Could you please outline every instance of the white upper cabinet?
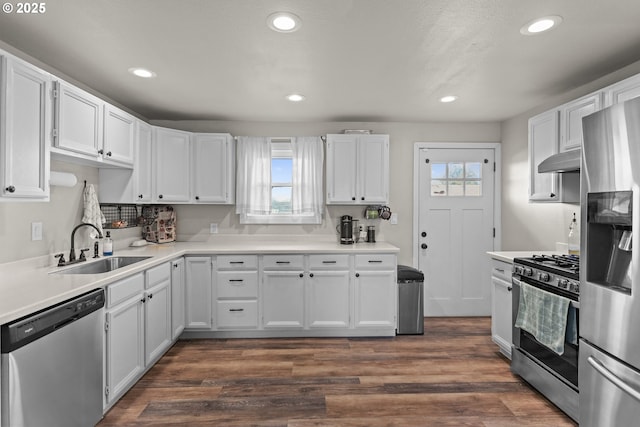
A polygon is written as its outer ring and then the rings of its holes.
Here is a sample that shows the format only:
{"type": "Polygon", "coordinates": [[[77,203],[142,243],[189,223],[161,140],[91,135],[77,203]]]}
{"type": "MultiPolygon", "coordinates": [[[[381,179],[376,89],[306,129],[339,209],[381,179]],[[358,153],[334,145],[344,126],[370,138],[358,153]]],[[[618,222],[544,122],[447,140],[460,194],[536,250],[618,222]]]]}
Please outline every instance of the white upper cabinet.
{"type": "Polygon", "coordinates": [[[389,183],[389,135],[381,135],[329,134],[327,138],[327,172],[326,181],[327,193],[326,200],[327,204],[357,204],[388,203],[389,183]]]}
{"type": "Polygon", "coordinates": [[[529,122],[528,142],[529,146],[529,201],[559,201],[559,195],[558,186],[559,182],[559,176],[555,173],[538,173],[537,167],[544,160],[554,154],[558,153],[559,143],[559,111],[555,109],[541,114],[530,119],[529,122]]]}
{"type": "Polygon", "coordinates": [[[78,162],[86,162],[99,166],[132,167],[134,162],[135,118],[129,114],[107,103],[95,96],[63,81],[56,81],[55,86],[55,120],[54,147],[59,150],[53,152],[78,162]]]}
{"type": "Polygon", "coordinates": [[[560,107],[560,121],[561,125],[560,132],[560,151],[562,152],[574,149],[580,148],[582,143],[582,118],[601,109],[602,105],[602,93],[598,92],[583,97],[568,103],[560,107]]]}
{"type": "Polygon", "coordinates": [[[209,203],[230,204],[234,203],[234,159],[233,140],[230,134],[209,134],[200,133],[193,134],[192,147],[192,187],[193,203],[209,203]]]}
{"type": "Polygon", "coordinates": [[[51,120],[52,104],[50,75],[28,64],[8,56],[0,56],[1,65],[0,108],[0,200],[49,200],[49,149],[51,142],[51,120]]]}
{"type": "Polygon", "coordinates": [[[137,127],[137,139],[134,171],[135,179],[135,196],[134,198],[136,202],[151,202],[153,199],[153,169],[152,164],[153,160],[152,153],[152,126],[138,120],[137,127]]]}
{"type": "Polygon", "coordinates": [[[640,73],[607,87],[604,91],[605,97],[605,107],[624,102],[633,98],[640,96],[640,73]]]}
{"type": "Polygon", "coordinates": [[[99,151],[102,147],[102,130],[104,101],[76,87],[58,80],[55,84],[56,112],[56,127],[55,147],[96,158],[100,157],[99,151]]]}
{"type": "Polygon", "coordinates": [[[153,157],[155,189],[155,202],[163,203],[184,202],[190,202],[190,145],[191,133],[167,128],[153,127],[153,157]]]}
{"type": "Polygon", "coordinates": [[[128,165],[133,165],[134,161],[134,157],[136,129],[136,118],[129,114],[109,104],[105,104],[104,109],[104,138],[102,155],[110,160],[128,165]]]}

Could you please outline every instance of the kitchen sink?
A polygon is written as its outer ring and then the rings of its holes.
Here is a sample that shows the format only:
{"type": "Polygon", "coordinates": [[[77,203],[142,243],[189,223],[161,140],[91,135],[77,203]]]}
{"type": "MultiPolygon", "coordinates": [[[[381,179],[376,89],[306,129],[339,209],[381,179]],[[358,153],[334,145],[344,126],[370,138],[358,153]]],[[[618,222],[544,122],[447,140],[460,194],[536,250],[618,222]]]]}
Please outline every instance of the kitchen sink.
{"type": "Polygon", "coordinates": [[[149,256],[118,256],[114,257],[111,257],[88,263],[79,265],[63,270],[55,271],[55,273],[62,274],[98,274],[112,271],[152,258],[149,256]]]}

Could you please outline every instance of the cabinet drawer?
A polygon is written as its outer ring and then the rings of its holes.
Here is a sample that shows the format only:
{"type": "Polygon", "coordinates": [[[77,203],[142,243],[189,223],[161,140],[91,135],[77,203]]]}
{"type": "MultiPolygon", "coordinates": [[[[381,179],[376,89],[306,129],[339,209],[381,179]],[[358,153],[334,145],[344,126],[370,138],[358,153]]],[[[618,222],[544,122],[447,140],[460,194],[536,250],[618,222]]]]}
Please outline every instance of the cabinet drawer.
{"type": "Polygon", "coordinates": [[[236,270],[243,269],[251,269],[256,270],[258,265],[258,259],[257,255],[224,255],[217,257],[217,265],[218,269],[232,269],[236,270]]]}
{"type": "Polygon", "coordinates": [[[144,276],[142,272],[121,280],[108,286],[107,289],[107,307],[110,308],[144,291],[144,276]]]}
{"type": "Polygon", "coordinates": [[[349,255],[333,254],[328,254],[324,255],[309,255],[309,269],[349,269],[349,255]]]}
{"type": "Polygon", "coordinates": [[[298,270],[300,269],[304,269],[304,255],[265,255],[263,258],[264,269],[279,270],[294,269],[298,270]]]}
{"type": "Polygon", "coordinates": [[[252,301],[217,301],[217,324],[218,328],[258,328],[257,300],[252,301]]]}
{"type": "Polygon", "coordinates": [[[146,285],[146,289],[152,288],[154,286],[165,281],[170,280],[171,272],[169,263],[165,263],[146,270],[146,278],[147,276],[146,285]]]}
{"type": "Polygon", "coordinates": [[[393,254],[360,254],[356,256],[356,269],[363,269],[361,268],[370,269],[396,269],[396,256],[393,254]]]}
{"type": "Polygon", "coordinates": [[[492,259],[492,276],[497,277],[506,281],[510,283],[512,274],[512,264],[510,263],[494,259],[492,259]]]}
{"type": "Polygon", "coordinates": [[[218,281],[217,286],[218,294],[218,298],[257,298],[258,294],[258,277],[257,272],[239,271],[220,271],[218,274],[218,281]]]}

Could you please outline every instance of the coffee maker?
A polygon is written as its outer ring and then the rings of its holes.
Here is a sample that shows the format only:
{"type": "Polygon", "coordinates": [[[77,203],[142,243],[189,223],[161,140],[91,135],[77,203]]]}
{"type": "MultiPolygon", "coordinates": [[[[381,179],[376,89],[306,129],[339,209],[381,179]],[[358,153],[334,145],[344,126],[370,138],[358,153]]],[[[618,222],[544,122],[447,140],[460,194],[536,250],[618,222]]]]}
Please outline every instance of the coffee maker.
{"type": "Polygon", "coordinates": [[[343,215],[340,219],[340,224],[337,226],[339,227],[340,241],[341,244],[354,244],[353,233],[353,220],[352,216],[347,215],[343,215]]]}

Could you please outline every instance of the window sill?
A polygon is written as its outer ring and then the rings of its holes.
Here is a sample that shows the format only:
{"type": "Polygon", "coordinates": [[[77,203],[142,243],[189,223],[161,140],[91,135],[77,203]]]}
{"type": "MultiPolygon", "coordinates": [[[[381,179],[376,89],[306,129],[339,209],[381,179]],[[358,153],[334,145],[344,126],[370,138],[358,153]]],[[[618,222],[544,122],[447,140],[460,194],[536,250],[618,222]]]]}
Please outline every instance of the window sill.
{"type": "Polygon", "coordinates": [[[290,224],[294,225],[297,224],[321,224],[322,220],[321,216],[311,215],[252,215],[240,214],[240,224],[290,224]]]}

